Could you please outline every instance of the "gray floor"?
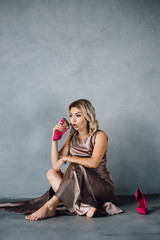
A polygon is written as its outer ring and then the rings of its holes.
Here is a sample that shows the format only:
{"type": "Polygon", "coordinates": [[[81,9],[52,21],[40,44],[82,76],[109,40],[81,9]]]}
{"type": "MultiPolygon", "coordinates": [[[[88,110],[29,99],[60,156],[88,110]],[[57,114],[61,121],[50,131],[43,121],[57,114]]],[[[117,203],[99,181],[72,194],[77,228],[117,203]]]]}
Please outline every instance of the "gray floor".
{"type": "Polygon", "coordinates": [[[137,204],[133,196],[128,197],[115,197],[114,202],[121,208],[125,211],[124,213],[117,215],[107,217],[95,218],[90,219],[84,216],[60,216],[48,219],[35,222],[25,220],[23,215],[11,213],[4,211],[0,211],[0,240],[20,240],[18,239],[28,240],[35,239],[41,240],[57,239],[55,240],[64,239],[71,239],[82,240],[86,239],[88,240],[101,239],[113,240],[111,239],[122,240],[138,240],[142,239],[149,240],[160,240],[160,195],[153,195],[151,196],[146,196],[147,205],[149,210],[149,215],[141,215],[136,212],[136,208],[137,204]]]}

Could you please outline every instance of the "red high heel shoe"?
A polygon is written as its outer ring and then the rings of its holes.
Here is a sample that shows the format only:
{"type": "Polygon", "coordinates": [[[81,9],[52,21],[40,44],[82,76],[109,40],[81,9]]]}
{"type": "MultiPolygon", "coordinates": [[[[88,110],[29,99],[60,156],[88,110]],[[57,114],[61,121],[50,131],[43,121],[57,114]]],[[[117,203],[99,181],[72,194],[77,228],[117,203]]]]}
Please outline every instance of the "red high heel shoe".
{"type": "MultiPolygon", "coordinates": [[[[68,130],[69,130],[69,127],[66,129],[62,132],[60,132],[60,131],[56,129],[53,136],[53,141],[57,141],[61,139],[62,135],[68,130]]],[[[69,125],[68,121],[64,118],[62,118],[61,121],[61,123],[64,127],[65,129],[68,125],[69,126],[69,125]]]]}
{"type": "Polygon", "coordinates": [[[147,214],[148,212],[148,211],[145,199],[141,189],[139,188],[136,190],[135,197],[137,200],[139,205],[137,207],[137,213],[143,214],[147,214]]]}

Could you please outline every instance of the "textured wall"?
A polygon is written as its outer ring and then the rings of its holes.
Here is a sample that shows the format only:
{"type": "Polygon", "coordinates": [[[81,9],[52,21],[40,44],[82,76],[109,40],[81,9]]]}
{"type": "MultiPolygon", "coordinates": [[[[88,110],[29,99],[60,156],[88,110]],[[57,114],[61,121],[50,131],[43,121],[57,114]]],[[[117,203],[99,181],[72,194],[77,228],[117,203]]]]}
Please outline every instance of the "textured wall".
{"type": "Polygon", "coordinates": [[[67,108],[70,102],[79,98],[88,98],[96,108],[97,118],[100,124],[100,128],[106,131],[109,137],[108,158],[108,168],[112,175],[116,186],[116,194],[133,194],[139,185],[145,193],[160,193],[160,176],[159,172],[160,166],[160,126],[159,122],[160,116],[160,21],[160,1],[151,0],[46,0],[0,0],[0,184],[0,197],[29,197],[38,196],[46,191],[49,186],[46,176],[46,171],[51,167],[50,158],[51,139],[53,126],[60,120],[62,116],[68,117],[67,108]]]}

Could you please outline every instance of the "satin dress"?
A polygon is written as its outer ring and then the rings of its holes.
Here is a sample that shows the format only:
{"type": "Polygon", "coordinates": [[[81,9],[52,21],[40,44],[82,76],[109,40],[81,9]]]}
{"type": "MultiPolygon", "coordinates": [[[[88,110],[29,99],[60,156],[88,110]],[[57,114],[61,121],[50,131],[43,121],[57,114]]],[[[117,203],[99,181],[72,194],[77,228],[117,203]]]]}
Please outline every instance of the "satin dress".
{"type": "MultiPolygon", "coordinates": [[[[94,168],[86,168],[79,164],[75,163],[70,163],[67,167],[64,174],[61,184],[55,193],[51,187],[43,196],[38,198],[22,202],[0,203],[0,209],[4,209],[10,211],[24,214],[33,213],[45,204],[51,197],[55,195],[60,201],[60,203],[56,210],[56,214],[59,215],[67,214],[72,215],[85,215],[90,208],[93,207],[97,208],[96,214],[98,211],[100,216],[117,214],[123,212],[123,211],[112,203],[110,201],[114,193],[114,186],[112,178],[110,174],[107,169],[107,153],[105,153],[98,167],[94,168]]],[[[92,154],[94,148],[96,135],[101,130],[97,130],[91,137],[91,135],[84,139],[80,140],[77,135],[72,136],[70,143],[69,155],[71,156],[85,158],[91,158],[92,154]]]]}

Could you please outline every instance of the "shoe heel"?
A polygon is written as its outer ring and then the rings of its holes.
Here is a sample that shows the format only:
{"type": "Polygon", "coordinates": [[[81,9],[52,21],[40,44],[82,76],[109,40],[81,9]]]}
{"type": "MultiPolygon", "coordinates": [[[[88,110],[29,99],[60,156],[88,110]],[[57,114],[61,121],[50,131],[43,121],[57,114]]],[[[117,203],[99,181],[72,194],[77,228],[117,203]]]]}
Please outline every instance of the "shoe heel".
{"type": "Polygon", "coordinates": [[[137,212],[138,213],[146,215],[148,212],[148,211],[145,199],[141,189],[139,187],[136,191],[135,196],[136,200],[138,201],[137,212]]]}

